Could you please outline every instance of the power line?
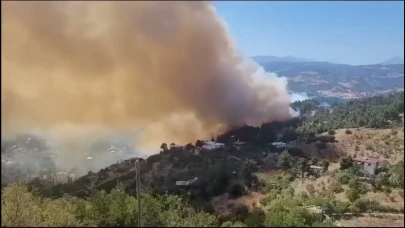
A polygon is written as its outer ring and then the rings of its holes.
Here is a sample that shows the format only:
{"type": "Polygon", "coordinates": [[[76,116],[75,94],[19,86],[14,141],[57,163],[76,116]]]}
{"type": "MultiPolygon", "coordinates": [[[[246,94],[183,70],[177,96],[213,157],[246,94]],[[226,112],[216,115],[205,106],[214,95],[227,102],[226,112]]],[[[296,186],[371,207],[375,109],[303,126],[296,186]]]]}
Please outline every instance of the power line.
{"type": "Polygon", "coordinates": [[[80,192],[88,190],[94,188],[98,187],[108,182],[116,179],[131,172],[135,170],[134,168],[130,169],[129,171],[122,174],[118,175],[115,177],[105,181],[99,184],[89,187],[73,192],[69,193],[62,194],[64,195],[55,196],[53,197],[57,197],[64,196],[73,195],[80,192]]]}

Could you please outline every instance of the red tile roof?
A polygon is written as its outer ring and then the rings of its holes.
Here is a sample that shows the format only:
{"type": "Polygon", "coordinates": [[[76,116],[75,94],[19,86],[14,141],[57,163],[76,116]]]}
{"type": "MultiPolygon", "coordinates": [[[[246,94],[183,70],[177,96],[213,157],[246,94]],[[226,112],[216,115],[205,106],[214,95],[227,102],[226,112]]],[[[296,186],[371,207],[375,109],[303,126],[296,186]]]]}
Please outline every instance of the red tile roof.
{"type": "Polygon", "coordinates": [[[367,157],[357,156],[359,157],[354,158],[355,161],[367,163],[372,163],[372,164],[381,162],[383,161],[377,158],[367,157]]]}

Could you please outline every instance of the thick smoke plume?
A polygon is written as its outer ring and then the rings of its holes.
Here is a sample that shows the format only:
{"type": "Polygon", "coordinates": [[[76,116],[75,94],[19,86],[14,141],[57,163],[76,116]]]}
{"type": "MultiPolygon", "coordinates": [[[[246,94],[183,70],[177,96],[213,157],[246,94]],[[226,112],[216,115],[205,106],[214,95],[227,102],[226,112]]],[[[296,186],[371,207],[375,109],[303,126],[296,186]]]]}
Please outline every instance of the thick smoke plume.
{"type": "MultiPolygon", "coordinates": [[[[269,121],[282,121],[290,118],[290,97],[285,79],[266,73],[255,64],[239,56],[226,29],[210,2],[184,2],[180,1],[162,2],[151,1],[147,2],[65,2],[61,1],[25,2],[10,2],[2,3],[2,134],[7,135],[39,129],[64,139],[66,144],[73,144],[76,139],[90,137],[106,137],[113,134],[124,134],[133,144],[132,133],[142,131],[142,138],[136,142],[157,148],[161,142],[186,143],[216,135],[230,127],[247,124],[256,126],[269,121]]],[[[68,153],[82,153],[76,146],[68,153]]]]}

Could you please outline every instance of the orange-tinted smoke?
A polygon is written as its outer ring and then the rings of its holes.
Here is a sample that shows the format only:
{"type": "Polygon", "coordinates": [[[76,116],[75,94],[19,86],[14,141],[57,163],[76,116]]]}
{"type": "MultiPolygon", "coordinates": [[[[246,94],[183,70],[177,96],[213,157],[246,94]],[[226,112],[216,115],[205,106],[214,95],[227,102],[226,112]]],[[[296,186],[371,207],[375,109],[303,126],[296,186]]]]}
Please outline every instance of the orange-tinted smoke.
{"type": "Polygon", "coordinates": [[[93,134],[113,130],[117,132],[144,128],[143,143],[172,142],[187,143],[219,133],[229,127],[245,124],[258,125],[264,122],[288,119],[290,98],[284,80],[264,73],[255,65],[247,62],[237,54],[231,39],[211,4],[207,2],[187,2],[179,1],[157,2],[153,1],[145,2],[92,1],[84,2],[43,1],[39,2],[2,2],[2,133],[7,134],[38,128],[48,131],[55,130],[70,137],[83,136],[87,132],[93,134]],[[75,126],[77,131],[62,126],[75,126]],[[104,130],[93,127],[101,126],[104,130]]]}

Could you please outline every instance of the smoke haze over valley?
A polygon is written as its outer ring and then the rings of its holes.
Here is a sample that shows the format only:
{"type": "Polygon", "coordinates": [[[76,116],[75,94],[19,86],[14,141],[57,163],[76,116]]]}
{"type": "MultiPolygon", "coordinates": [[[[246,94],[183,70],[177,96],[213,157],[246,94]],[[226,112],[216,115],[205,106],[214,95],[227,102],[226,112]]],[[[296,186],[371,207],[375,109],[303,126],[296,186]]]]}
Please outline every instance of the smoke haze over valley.
{"type": "Polygon", "coordinates": [[[135,149],[136,153],[143,153],[159,146],[163,141],[181,143],[193,142],[199,138],[207,138],[219,134],[232,127],[245,125],[259,126],[265,122],[287,120],[296,114],[290,107],[291,99],[287,86],[287,79],[265,71],[254,62],[239,55],[226,28],[210,2],[2,2],[2,113],[2,134],[4,139],[22,133],[28,133],[45,136],[55,144],[64,162],[73,164],[87,156],[94,142],[117,137],[135,149]]]}

